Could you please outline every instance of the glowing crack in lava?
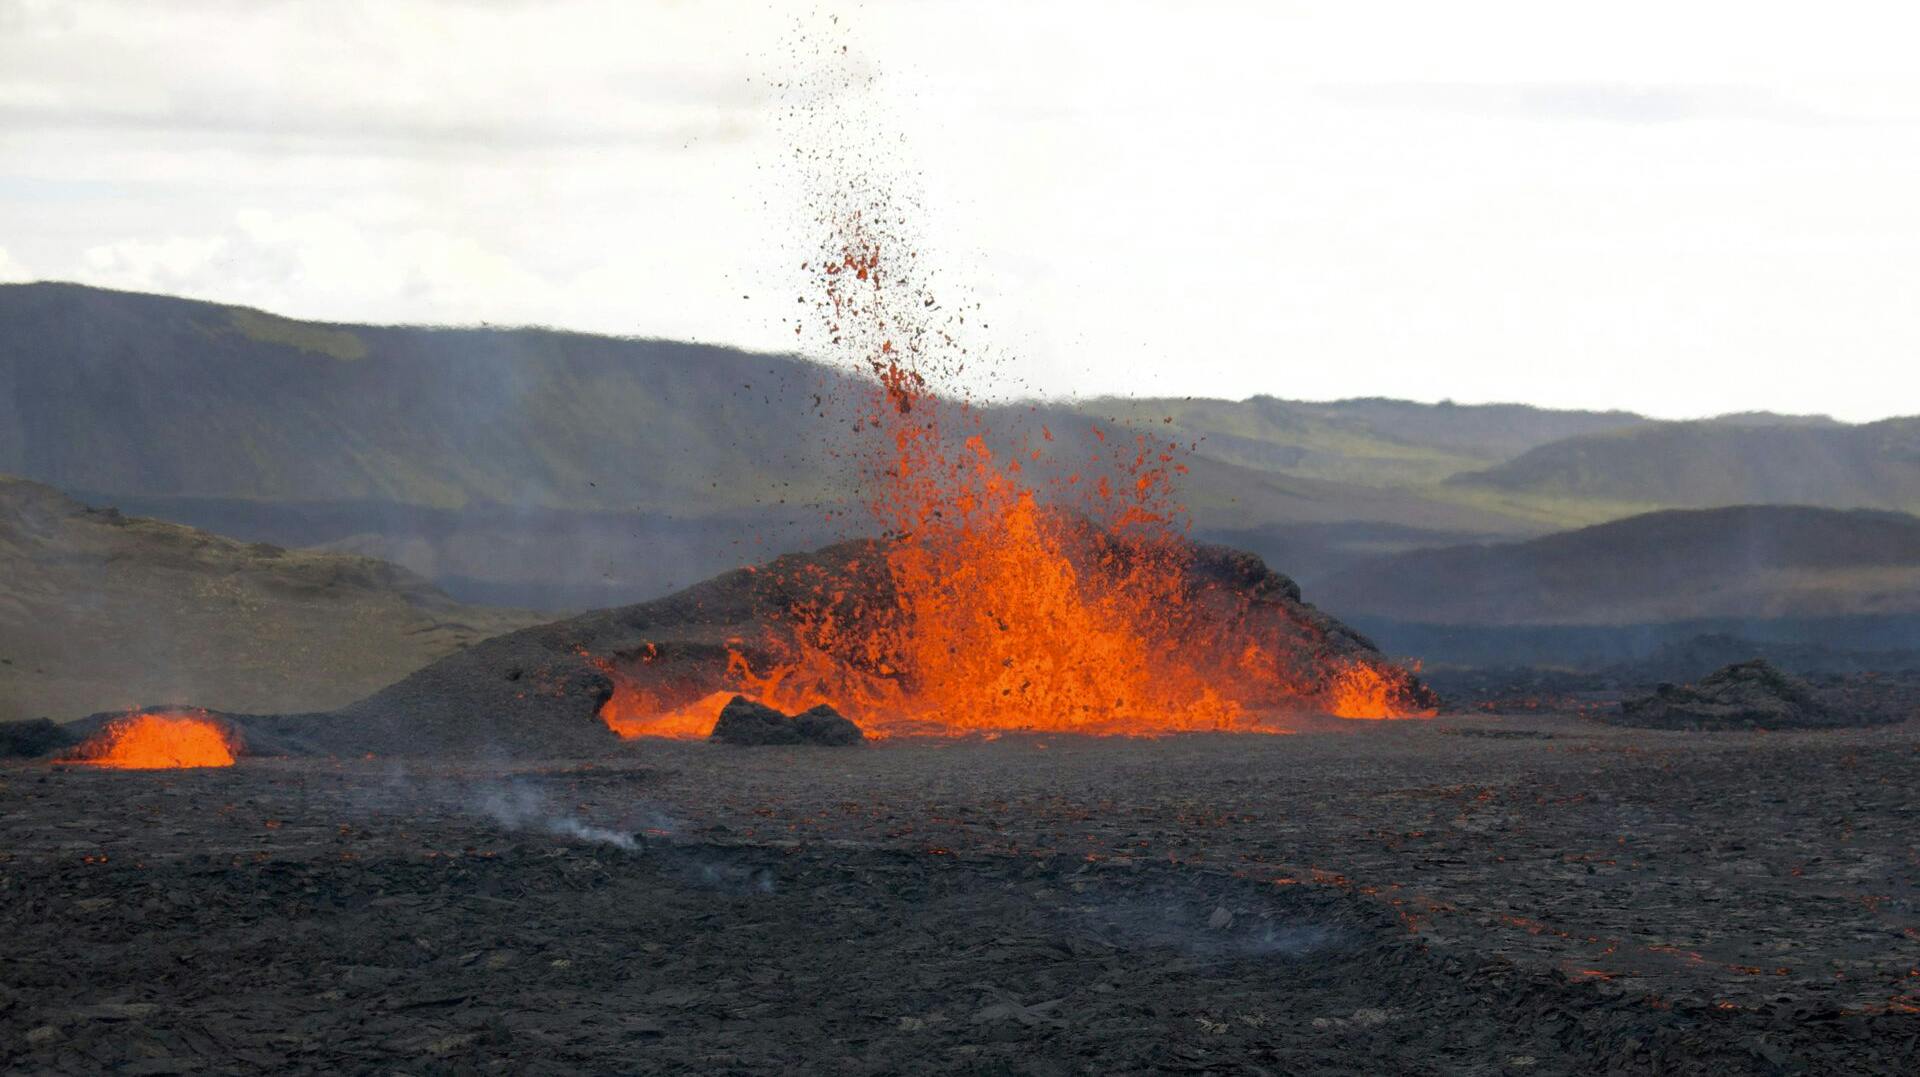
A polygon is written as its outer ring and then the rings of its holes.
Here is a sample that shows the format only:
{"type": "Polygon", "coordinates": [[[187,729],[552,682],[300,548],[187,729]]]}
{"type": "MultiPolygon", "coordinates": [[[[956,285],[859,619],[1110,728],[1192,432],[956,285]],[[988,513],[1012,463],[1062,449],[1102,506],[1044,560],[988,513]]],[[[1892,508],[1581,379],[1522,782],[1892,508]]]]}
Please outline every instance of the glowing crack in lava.
{"type": "Polygon", "coordinates": [[[932,393],[927,370],[951,370],[951,336],[895,314],[933,309],[932,298],[910,290],[903,300],[888,296],[881,246],[854,219],[852,243],[820,267],[834,344],[859,349],[874,386],[857,425],[875,447],[863,466],[872,514],[885,534],[865,559],[805,566],[780,583],[796,594],[753,646],[732,649],[721,689],[693,695],[654,692],[621,675],[600,715],[620,735],[706,736],[720,708],[737,692],[790,712],[828,703],[875,735],[1023,730],[1139,735],[1208,730],[1284,733],[1286,713],[1316,712],[1351,718],[1427,717],[1432,699],[1408,671],[1386,661],[1327,620],[1272,596],[1280,579],[1257,569],[1225,573],[1182,536],[1185,512],[1172,498],[1186,450],[1176,443],[1093,427],[1093,456],[1080,463],[1048,455],[1054,432],[1041,426],[1039,442],[995,450],[979,408],[932,393]]]}
{"type": "Polygon", "coordinates": [[[233,766],[236,760],[234,741],[224,726],[202,714],[136,713],[115,720],[75,749],[64,761],[115,769],[167,769],[233,766]]]}

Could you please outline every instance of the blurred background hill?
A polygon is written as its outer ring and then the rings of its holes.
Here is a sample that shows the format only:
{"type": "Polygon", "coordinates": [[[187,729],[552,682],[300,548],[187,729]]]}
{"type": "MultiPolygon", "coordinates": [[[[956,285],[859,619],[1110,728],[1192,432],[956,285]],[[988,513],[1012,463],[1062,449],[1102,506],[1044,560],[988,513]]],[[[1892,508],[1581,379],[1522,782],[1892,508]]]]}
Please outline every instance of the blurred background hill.
{"type": "Polygon", "coordinates": [[[87,507],[42,484],[0,477],[0,721],[45,716],[68,719],[99,711],[184,701],[234,711],[305,710],[343,705],[461,646],[545,619],[535,612],[463,605],[403,568],[368,558],[239,542],[184,526],[87,507]]]}
{"type": "MultiPolygon", "coordinates": [[[[854,420],[849,375],[796,357],[661,340],[623,339],[526,328],[433,328],[319,324],[205,302],[55,283],[0,285],[0,472],[46,484],[74,498],[252,543],[391,562],[408,575],[399,592],[435,595],[461,624],[477,606],[566,610],[639,601],[734,566],[857,531],[843,425],[854,420]]],[[[1306,403],[1262,396],[1244,400],[1098,398],[991,406],[988,425],[1008,443],[1055,435],[1047,450],[1067,460],[1101,451],[1093,430],[1130,429],[1196,446],[1182,491],[1199,536],[1253,549],[1302,582],[1310,599],[1375,631],[1390,650],[1468,664],[1503,646],[1550,665],[1619,661],[1704,634],[1885,650],[1905,646],[1920,611],[1920,417],[1861,424],[1762,412],[1671,422],[1624,413],[1366,399],[1306,403]]]]}

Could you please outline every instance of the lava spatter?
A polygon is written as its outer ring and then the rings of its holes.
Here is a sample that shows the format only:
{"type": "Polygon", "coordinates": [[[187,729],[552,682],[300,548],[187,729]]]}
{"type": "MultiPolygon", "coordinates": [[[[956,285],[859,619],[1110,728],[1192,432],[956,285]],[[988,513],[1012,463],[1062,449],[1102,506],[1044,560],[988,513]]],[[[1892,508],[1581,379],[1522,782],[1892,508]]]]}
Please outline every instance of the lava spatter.
{"type": "MultiPolygon", "coordinates": [[[[941,300],[915,240],[909,198],[895,197],[905,173],[883,158],[888,141],[855,123],[847,94],[811,93],[795,108],[816,247],[802,264],[807,287],[795,333],[832,364],[866,374],[867,398],[853,403],[855,422],[831,428],[841,443],[829,455],[855,468],[879,542],[872,560],[837,573],[821,569],[793,583],[801,593],[749,648],[737,648],[710,700],[737,691],[789,712],[826,702],[872,731],[957,733],[1016,729],[1146,735],[1195,730],[1284,731],[1284,712],[1314,711],[1359,719],[1430,715],[1431,698],[1408,671],[1378,658],[1334,652],[1319,625],[1249,591],[1262,583],[1196,573],[1187,513],[1175,495],[1191,448],[1132,430],[1095,425],[1072,444],[1040,424],[1040,441],[993,429],[974,395],[1002,380],[1000,366],[967,345],[965,315],[941,300]]],[[[686,703],[654,698],[619,679],[602,715],[614,729],[696,730],[686,703]]]]}

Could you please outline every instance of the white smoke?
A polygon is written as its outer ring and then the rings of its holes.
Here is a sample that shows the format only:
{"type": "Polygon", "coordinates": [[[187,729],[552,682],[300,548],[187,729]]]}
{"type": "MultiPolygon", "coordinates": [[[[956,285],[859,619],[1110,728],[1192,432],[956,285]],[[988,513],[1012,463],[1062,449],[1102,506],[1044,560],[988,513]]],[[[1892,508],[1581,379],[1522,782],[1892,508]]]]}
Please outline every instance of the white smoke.
{"type": "Polygon", "coordinates": [[[633,834],[593,825],[555,809],[547,793],[543,790],[519,783],[503,786],[492,786],[477,790],[472,801],[474,809],[508,829],[536,831],[591,842],[609,844],[627,850],[637,849],[641,845],[633,834]]]}

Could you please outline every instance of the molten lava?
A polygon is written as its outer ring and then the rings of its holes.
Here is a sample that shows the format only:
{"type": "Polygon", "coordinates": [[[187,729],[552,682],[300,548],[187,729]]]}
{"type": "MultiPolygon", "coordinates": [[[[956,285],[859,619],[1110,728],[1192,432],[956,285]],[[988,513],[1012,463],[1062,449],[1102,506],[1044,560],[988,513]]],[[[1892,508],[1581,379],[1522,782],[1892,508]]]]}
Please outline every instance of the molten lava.
{"type": "Polygon", "coordinates": [[[236,760],[236,744],[225,727],[202,712],[195,714],[136,713],[113,721],[93,737],[79,745],[65,761],[116,769],[164,769],[233,766],[236,760]]]}
{"type": "Polygon", "coordinates": [[[881,547],[878,586],[871,578],[821,571],[810,580],[789,580],[810,598],[795,604],[756,665],[737,651],[730,667],[731,687],[788,712],[827,702],[876,733],[1028,730],[1141,735],[1207,730],[1283,732],[1278,713],[1314,710],[1354,718],[1408,717],[1431,712],[1406,670],[1337,652],[1322,626],[1297,620],[1283,606],[1250,593],[1251,580],[1206,578],[1196,571],[1194,547],[1140,520],[1153,514],[1135,502],[1117,510],[1118,525],[1039,504],[1033,492],[993,466],[992,456],[973,438],[967,445],[974,476],[954,499],[881,547]]]}
{"type": "Polygon", "coordinates": [[[1397,698],[1402,686],[1388,680],[1376,667],[1356,662],[1345,666],[1332,676],[1327,693],[1328,712],[1337,717],[1356,719],[1385,719],[1409,716],[1397,698]]]}
{"type": "Polygon", "coordinates": [[[861,207],[827,215],[836,233],[823,257],[809,264],[823,290],[815,306],[830,347],[866,368],[872,389],[854,424],[866,443],[835,448],[859,462],[872,514],[884,535],[864,557],[837,564],[805,564],[777,584],[784,598],[763,638],[738,641],[722,678],[686,692],[662,692],[641,678],[617,674],[601,717],[620,735],[706,735],[720,706],[736,692],[790,713],[827,703],[874,735],[1022,730],[1144,735],[1196,730],[1285,731],[1284,714],[1313,711],[1354,718],[1425,717],[1432,713],[1431,693],[1342,628],[1275,591],[1290,586],[1256,564],[1236,573],[1216,551],[1202,567],[1173,489],[1190,446],[1094,426],[1084,459],[1043,425],[1040,442],[995,446],[980,412],[964,399],[935,393],[935,381],[954,382],[968,352],[930,290],[914,282],[913,253],[889,260],[891,213],[861,207]]]}
{"type": "Polygon", "coordinates": [[[690,703],[674,705],[628,680],[616,677],[617,690],[600,709],[600,717],[614,733],[623,738],[648,737],[705,738],[713,731],[720,712],[736,693],[729,691],[713,692],[690,703]]]}

